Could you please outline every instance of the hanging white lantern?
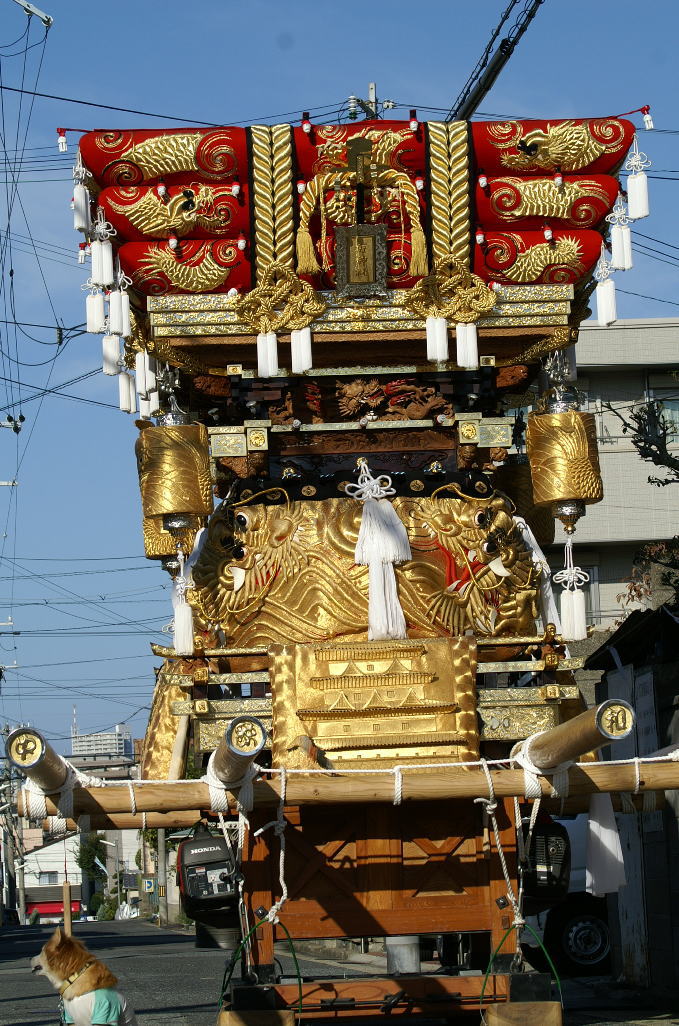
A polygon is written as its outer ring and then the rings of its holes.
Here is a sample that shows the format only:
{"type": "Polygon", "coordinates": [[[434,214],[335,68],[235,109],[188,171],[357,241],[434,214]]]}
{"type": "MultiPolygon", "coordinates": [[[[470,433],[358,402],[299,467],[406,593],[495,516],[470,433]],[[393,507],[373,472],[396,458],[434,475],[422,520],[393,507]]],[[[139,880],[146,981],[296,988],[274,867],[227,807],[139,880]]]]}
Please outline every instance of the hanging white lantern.
{"type": "Polygon", "coordinates": [[[123,293],[119,290],[112,290],[109,295],[109,333],[117,335],[123,335],[122,297],[123,293]]]}
{"type": "Polygon", "coordinates": [[[157,362],[155,358],[150,357],[148,353],[144,353],[145,361],[145,379],[146,391],[149,397],[156,388],[156,380],[157,362]]]}
{"type": "Polygon", "coordinates": [[[74,229],[85,233],[89,231],[91,227],[90,198],[89,190],[81,183],[76,183],[74,187],[73,199],[74,229]]]}
{"type": "Polygon", "coordinates": [[[456,326],[456,361],[461,368],[468,369],[477,369],[479,366],[477,335],[476,325],[473,323],[458,323],[456,326]]]}
{"type": "Polygon", "coordinates": [[[651,168],[651,162],[645,153],[639,151],[637,138],[635,134],[632,151],[625,162],[625,169],[630,172],[627,182],[628,213],[629,219],[636,220],[649,216],[648,183],[645,169],[651,168]]]}
{"type": "Polygon", "coordinates": [[[118,378],[119,388],[119,406],[122,411],[128,413],[132,413],[136,411],[136,396],[134,390],[134,382],[131,376],[124,372],[119,374],[118,378]]]}
{"type": "Polygon", "coordinates": [[[150,412],[150,415],[153,416],[157,413],[160,407],[160,402],[159,391],[155,390],[150,391],[148,395],[148,400],[150,412]]]}
{"type": "Polygon", "coordinates": [[[611,265],[612,269],[625,270],[631,269],[633,265],[631,234],[629,226],[620,224],[613,224],[611,231],[611,265]]]}
{"type": "Polygon", "coordinates": [[[122,328],[121,333],[124,338],[129,338],[132,332],[130,313],[130,301],[128,292],[124,289],[121,293],[121,310],[122,328]]]}
{"type": "Polygon", "coordinates": [[[313,367],[311,329],[308,327],[291,331],[291,360],[293,373],[303,373],[313,367]]]}
{"type": "Polygon", "coordinates": [[[103,271],[102,243],[97,239],[91,241],[90,245],[91,259],[91,281],[96,285],[102,285],[103,271]]]}
{"type": "Polygon", "coordinates": [[[102,370],[105,375],[116,376],[120,373],[120,341],[117,335],[108,334],[103,337],[102,347],[103,353],[103,363],[102,370]]]}
{"type": "Polygon", "coordinates": [[[597,318],[600,326],[608,326],[617,320],[615,284],[611,276],[611,265],[606,259],[604,246],[602,243],[601,255],[594,273],[597,284],[596,288],[597,318]]]}
{"type": "Polygon", "coordinates": [[[135,354],[135,370],[136,392],[143,396],[147,394],[147,383],[146,379],[147,365],[146,352],[139,352],[135,354]]]}
{"type": "Polygon", "coordinates": [[[278,373],[277,335],[273,332],[259,333],[257,339],[257,373],[260,378],[275,377],[278,373]]]}
{"type": "Polygon", "coordinates": [[[449,358],[448,322],[446,318],[435,316],[428,316],[425,323],[427,347],[427,359],[433,362],[446,362],[449,358]]]}
{"type": "Polygon", "coordinates": [[[87,294],[86,301],[86,331],[90,333],[100,334],[106,330],[106,322],[104,300],[103,292],[95,292],[87,294]]]}
{"type": "Polygon", "coordinates": [[[145,399],[141,397],[139,399],[139,414],[141,418],[146,419],[150,419],[151,415],[151,404],[149,399],[145,399]]]}

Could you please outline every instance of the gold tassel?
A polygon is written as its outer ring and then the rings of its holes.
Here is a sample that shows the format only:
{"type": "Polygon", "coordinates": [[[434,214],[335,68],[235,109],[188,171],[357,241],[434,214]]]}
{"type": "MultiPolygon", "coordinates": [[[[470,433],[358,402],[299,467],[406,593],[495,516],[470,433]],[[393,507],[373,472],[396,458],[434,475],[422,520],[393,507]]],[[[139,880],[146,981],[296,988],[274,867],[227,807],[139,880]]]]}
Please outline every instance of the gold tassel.
{"type": "Polygon", "coordinates": [[[297,233],[297,272],[300,274],[316,274],[320,273],[321,269],[318,263],[314,246],[311,236],[308,230],[300,227],[297,233]]]}
{"type": "Polygon", "coordinates": [[[425,237],[422,228],[418,226],[411,225],[411,248],[410,275],[414,277],[424,276],[428,275],[428,270],[425,237]]]}

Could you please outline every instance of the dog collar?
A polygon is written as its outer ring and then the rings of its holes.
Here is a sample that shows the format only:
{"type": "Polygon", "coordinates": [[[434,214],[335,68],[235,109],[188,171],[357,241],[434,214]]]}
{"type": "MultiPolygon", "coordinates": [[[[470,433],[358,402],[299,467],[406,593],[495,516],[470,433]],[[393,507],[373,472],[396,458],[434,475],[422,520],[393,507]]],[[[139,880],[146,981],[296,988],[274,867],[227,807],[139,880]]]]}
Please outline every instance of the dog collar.
{"type": "Polygon", "coordinates": [[[94,960],[90,960],[80,969],[76,972],[71,974],[61,985],[59,989],[59,994],[63,996],[64,992],[88,969],[95,964],[94,960]]]}

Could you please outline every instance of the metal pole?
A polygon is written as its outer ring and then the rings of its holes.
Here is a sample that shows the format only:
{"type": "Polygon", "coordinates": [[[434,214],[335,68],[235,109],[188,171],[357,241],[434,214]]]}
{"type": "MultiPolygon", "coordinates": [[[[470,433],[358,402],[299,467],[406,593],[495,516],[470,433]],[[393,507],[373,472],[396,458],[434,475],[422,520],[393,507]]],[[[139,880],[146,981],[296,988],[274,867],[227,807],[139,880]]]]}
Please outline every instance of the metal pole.
{"type": "Polygon", "coordinates": [[[157,873],[159,926],[166,926],[168,921],[167,886],[167,863],[166,840],[166,833],[164,828],[159,828],[157,833],[158,837],[158,866],[157,873]]]}
{"type": "Polygon", "coordinates": [[[119,853],[119,837],[116,836],[115,848],[116,866],[117,890],[119,908],[121,904],[121,882],[120,878],[121,874],[120,865],[121,867],[121,861],[119,853]]]}
{"type": "Polygon", "coordinates": [[[22,817],[17,816],[17,833],[20,861],[17,866],[18,913],[20,925],[26,925],[26,907],[25,884],[25,875],[24,860],[25,856],[23,840],[23,824],[22,817]]]}

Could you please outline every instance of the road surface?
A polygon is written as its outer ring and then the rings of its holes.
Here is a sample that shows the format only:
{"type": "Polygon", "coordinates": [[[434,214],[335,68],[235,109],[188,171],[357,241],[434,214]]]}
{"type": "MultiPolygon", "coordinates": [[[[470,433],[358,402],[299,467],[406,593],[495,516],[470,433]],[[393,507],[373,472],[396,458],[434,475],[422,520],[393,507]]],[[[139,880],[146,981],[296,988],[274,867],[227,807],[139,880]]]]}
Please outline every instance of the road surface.
{"type": "MultiPolygon", "coordinates": [[[[158,928],[138,919],[119,922],[74,923],[74,934],[105,962],[119,978],[119,985],[137,1012],[139,1026],[214,1026],[219,992],[224,966],[224,953],[218,950],[195,949],[192,935],[158,928]]],[[[53,927],[25,927],[0,931],[0,1026],[58,1026],[57,995],[45,977],[30,975],[29,961],[40,949],[52,931],[53,927]]],[[[567,981],[565,988],[567,1010],[565,1026],[603,1026],[625,1024],[656,1026],[678,1022],[674,1015],[649,1008],[649,997],[614,988],[609,980],[596,979],[587,981],[567,981]]],[[[333,976],[380,973],[376,956],[357,956],[353,963],[329,962],[333,976]]],[[[300,959],[302,975],[323,975],[323,964],[314,958],[300,959]]],[[[292,972],[290,960],[281,951],[281,960],[286,975],[292,972]]]]}

